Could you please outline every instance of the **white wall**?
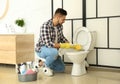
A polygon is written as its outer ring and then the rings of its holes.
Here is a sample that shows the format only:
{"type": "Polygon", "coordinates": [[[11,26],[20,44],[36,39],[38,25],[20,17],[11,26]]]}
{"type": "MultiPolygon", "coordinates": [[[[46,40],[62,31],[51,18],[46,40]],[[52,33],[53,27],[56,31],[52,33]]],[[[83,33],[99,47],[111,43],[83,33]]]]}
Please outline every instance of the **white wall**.
{"type": "MultiPolygon", "coordinates": [[[[120,41],[119,36],[120,27],[119,22],[120,24],[120,4],[119,6],[120,0],[98,0],[98,16],[96,17],[106,17],[104,18],[100,18],[92,19],[88,20],[87,24],[90,29],[92,30],[96,30],[97,32],[97,42],[96,47],[103,47],[107,49],[105,49],[99,48],[98,51],[98,64],[101,65],[116,66],[120,67],[120,49],[119,50],[117,49],[111,49],[114,48],[120,48],[120,44],[119,45],[120,41]],[[119,16],[119,17],[113,17],[115,16],[119,16]],[[108,44],[108,39],[109,38],[109,42],[108,44]],[[109,33],[109,37],[108,37],[108,33],[109,33]],[[109,31],[108,29],[109,27],[109,31]]],[[[90,56],[89,54],[88,59],[89,63],[94,64],[95,64],[95,60],[95,56],[93,54],[94,58],[90,56]],[[94,61],[92,61],[93,59],[94,59],[94,61]]],[[[93,8],[89,6],[90,8],[94,10],[95,11],[90,11],[92,12],[96,12],[93,8]]],[[[90,14],[95,17],[93,13],[93,15],[92,14],[90,14]]],[[[91,4],[89,1],[89,5],[91,4]]],[[[94,6],[96,6],[95,3],[94,6]]],[[[88,17],[90,17],[89,14],[88,17]]],[[[89,10],[88,12],[90,12],[89,10]]]]}
{"type": "MultiPolygon", "coordinates": [[[[35,43],[38,39],[39,35],[39,29],[42,23],[47,20],[51,18],[51,0],[8,0],[9,1],[9,4],[8,11],[6,14],[6,16],[1,19],[0,20],[0,33],[7,33],[9,32],[5,31],[5,24],[10,25],[14,25],[15,18],[16,19],[20,17],[20,18],[24,18],[26,23],[27,33],[34,33],[35,35],[35,43]]],[[[87,18],[91,18],[94,17],[94,19],[87,19],[87,26],[90,30],[94,30],[97,31],[97,42],[96,47],[103,47],[107,48],[108,46],[107,34],[108,22],[108,18],[97,18],[96,15],[96,0],[86,0],[87,2],[87,18]]],[[[120,0],[98,0],[98,17],[99,17],[120,16],[120,5],[119,7],[120,0]]],[[[98,62],[101,65],[120,66],[120,60],[119,62],[120,56],[120,50],[108,49],[99,49],[98,52],[99,59],[98,62]]],[[[109,47],[112,48],[120,48],[120,40],[118,36],[119,36],[120,27],[119,22],[120,24],[120,17],[112,17],[114,18],[109,18],[109,26],[110,42],[109,47]]],[[[68,11],[67,19],[80,18],[82,18],[82,0],[63,0],[63,7],[65,9],[68,11]]],[[[64,25],[64,33],[70,42],[71,40],[71,21],[66,21],[64,25]]],[[[88,61],[91,64],[95,64],[96,62],[96,50],[95,50],[90,53],[89,52],[88,61]]],[[[78,27],[82,27],[82,20],[77,20],[73,21],[74,25],[73,24],[74,32],[78,27]]],[[[54,12],[56,8],[61,7],[62,2],[61,2],[62,0],[54,0],[54,12]]],[[[4,1],[8,1],[6,0],[0,0],[0,16],[1,16],[3,11],[4,11],[4,4],[1,5],[1,3],[4,3],[4,1]],[[1,11],[2,9],[2,13],[1,11]]],[[[69,61],[66,57],[65,61],[69,61]]]]}
{"type": "MultiPolygon", "coordinates": [[[[90,64],[96,64],[96,56],[98,55],[98,65],[100,65],[115,66],[120,67],[120,49],[111,49],[114,48],[120,48],[120,41],[119,37],[120,25],[119,26],[120,20],[120,5],[119,7],[120,0],[98,0],[97,6],[96,4],[96,0],[86,0],[87,14],[86,13],[87,17],[87,22],[86,24],[89,30],[93,31],[97,31],[97,39],[96,46],[94,47],[98,47],[98,53],[97,55],[96,53],[96,49],[89,53],[87,59],[90,64]],[[88,19],[88,18],[92,18],[90,19],[88,19]],[[104,48],[106,49],[101,49],[104,48]],[[97,11],[97,15],[96,13],[97,11]],[[109,31],[108,29],[109,27],[109,31]],[[108,40],[109,37],[109,41],[108,40]],[[101,17],[103,18],[100,18],[101,17]],[[109,36],[108,35],[109,33],[109,36]]],[[[69,2],[66,0],[64,0],[63,3],[64,3],[63,8],[65,8],[68,12],[68,14],[67,19],[80,18],[82,18],[82,0],[69,0],[69,2]]],[[[71,41],[71,21],[69,20],[68,22],[68,19],[64,25],[64,33],[67,38],[71,41]]],[[[82,27],[82,20],[74,20],[73,23],[73,31],[75,31],[78,27],[82,27]]],[[[69,60],[66,56],[64,61],[69,62],[69,60]]]]}
{"type": "MultiPolygon", "coordinates": [[[[35,33],[35,38],[36,36],[35,41],[36,41],[39,35],[39,29],[42,23],[47,20],[51,18],[51,0],[33,0],[35,1],[31,0],[8,0],[9,2],[9,6],[8,11],[5,17],[1,19],[0,20],[0,26],[1,30],[4,30],[5,28],[5,24],[14,26],[15,19],[20,18],[24,18],[24,19],[26,23],[27,33],[35,33]]],[[[5,31],[1,31],[0,33],[6,33],[5,31]]],[[[0,7],[2,10],[3,8],[0,5],[0,7]]],[[[1,1],[1,5],[3,1],[0,0],[1,1]]],[[[1,14],[2,16],[2,13],[1,14]]]]}

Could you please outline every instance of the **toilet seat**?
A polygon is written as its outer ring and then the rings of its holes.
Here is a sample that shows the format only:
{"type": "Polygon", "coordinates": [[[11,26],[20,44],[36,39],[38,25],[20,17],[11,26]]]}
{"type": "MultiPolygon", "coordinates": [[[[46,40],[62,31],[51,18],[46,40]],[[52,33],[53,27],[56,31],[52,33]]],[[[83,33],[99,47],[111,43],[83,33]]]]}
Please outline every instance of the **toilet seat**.
{"type": "Polygon", "coordinates": [[[89,50],[89,49],[91,42],[91,38],[92,40],[91,35],[91,34],[89,30],[87,28],[83,27],[84,28],[80,28],[76,30],[75,35],[73,40],[74,44],[78,44],[82,45],[84,50],[89,50]]]}

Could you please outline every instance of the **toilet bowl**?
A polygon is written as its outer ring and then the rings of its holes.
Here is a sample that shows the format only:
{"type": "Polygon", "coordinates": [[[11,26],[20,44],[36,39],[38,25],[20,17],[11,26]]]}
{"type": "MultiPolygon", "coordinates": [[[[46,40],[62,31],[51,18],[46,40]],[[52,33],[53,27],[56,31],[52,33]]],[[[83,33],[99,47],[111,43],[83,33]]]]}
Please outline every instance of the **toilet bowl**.
{"type": "Polygon", "coordinates": [[[67,56],[68,56],[68,57],[73,64],[71,75],[75,76],[79,76],[85,74],[86,73],[85,62],[86,64],[85,58],[86,58],[88,53],[92,50],[94,49],[95,43],[95,38],[96,34],[95,36],[96,32],[94,31],[89,31],[88,28],[83,27],[78,29],[77,30],[75,33],[75,37],[74,35],[73,42],[74,44],[78,44],[82,45],[83,49],[84,50],[79,51],[72,49],[66,49],[65,51],[65,49],[61,51],[64,51],[64,55],[67,56]]]}

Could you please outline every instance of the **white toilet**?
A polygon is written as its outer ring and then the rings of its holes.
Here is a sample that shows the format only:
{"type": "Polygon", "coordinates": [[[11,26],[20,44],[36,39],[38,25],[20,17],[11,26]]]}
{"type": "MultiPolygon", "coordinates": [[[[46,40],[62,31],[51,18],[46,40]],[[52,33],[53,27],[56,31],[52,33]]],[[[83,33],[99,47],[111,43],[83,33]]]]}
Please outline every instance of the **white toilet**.
{"type": "Polygon", "coordinates": [[[64,52],[64,55],[67,56],[68,56],[68,57],[73,64],[71,75],[75,76],[79,76],[85,74],[86,73],[85,62],[86,64],[85,58],[86,58],[88,53],[92,50],[94,49],[95,44],[95,40],[96,32],[94,31],[89,31],[88,28],[83,27],[78,29],[77,28],[77,32],[76,30],[73,40],[74,38],[73,42],[74,44],[78,44],[82,45],[82,46],[84,50],[82,51],[77,51],[72,49],[68,49],[67,51],[67,48],[64,52]]]}

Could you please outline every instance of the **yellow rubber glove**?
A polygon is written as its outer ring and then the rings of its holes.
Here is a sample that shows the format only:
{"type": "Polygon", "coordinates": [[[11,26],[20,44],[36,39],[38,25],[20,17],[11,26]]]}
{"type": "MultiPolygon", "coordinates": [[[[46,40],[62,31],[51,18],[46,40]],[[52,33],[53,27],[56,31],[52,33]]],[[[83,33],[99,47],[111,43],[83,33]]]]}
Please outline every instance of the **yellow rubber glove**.
{"type": "Polygon", "coordinates": [[[70,48],[70,43],[61,43],[60,46],[60,48],[70,48]]]}
{"type": "Polygon", "coordinates": [[[71,48],[72,48],[76,50],[82,50],[82,45],[78,44],[74,44],[66,43],[61,43],[60,46],[60,48],[68,48],[66,49],[71,48]]]}

